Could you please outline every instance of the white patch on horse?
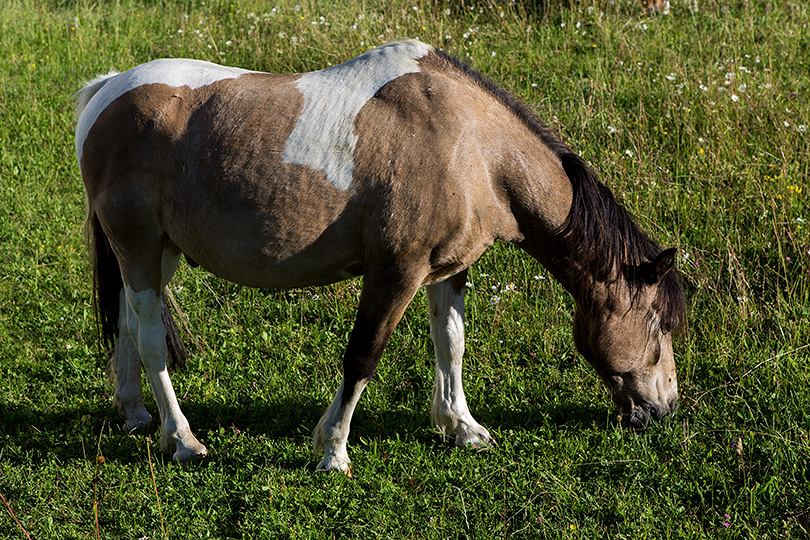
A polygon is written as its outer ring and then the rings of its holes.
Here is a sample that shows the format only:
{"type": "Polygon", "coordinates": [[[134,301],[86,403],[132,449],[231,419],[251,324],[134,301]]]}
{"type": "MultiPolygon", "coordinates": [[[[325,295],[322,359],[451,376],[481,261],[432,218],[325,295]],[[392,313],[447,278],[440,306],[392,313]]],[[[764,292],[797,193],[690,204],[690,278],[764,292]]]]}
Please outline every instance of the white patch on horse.
{"type": "Polygon", "coordinates": [[[418,60],[432,51],[432,47],[414,39],[390,44],[377,48],[335,67],[302,75],[296,86],[306,99],[303,110],[294,129],[288,138],[282,156],[283,163],[306,165],[323,172],[327,180],[343,191],[347,190],[353,181],[354,151],[358,138],[354,131],[354,121],[363,106],[387,83],[403,75],[420,71],[418,60]]]}
{"type": "Polygon", "coordinates": [[[235,78],[252,71],[223,66],[204,61],[185,59],[159,59],[135,67],[123,73],[110,72],[91,81],[79,92],[79,102],[86,104],[76,126],[76,149],[80,166],[83,144],[90,130],[103,110],[116,99],[132,89],[149,84],[164,84],[175,87],[185,86],[194,89],[209,85],[221,80],[235,78]],[[88,100],[84,100],[87,92],[91,94],[88,100]]]}
{"type": "MultiPolygon", "coordinates": [[[[126,332],[137,348],[159,410],[161,423],[161,446],[165,453],[173,453],[173,459],[182,462],[207,455],[207,450],[192,433],[188,422],[181,410],[165,364],[167,354],[166,331],[161,318],[161,308],[160,293],[152,289],[136,292],[127,285],[124,289],[126,304],[126,322],[122,323],[122,332],[126,332]]],[[[129,427],[133,418],[128,418],[129,427]]]]}
{"type": "Polygon", "coordinates": [[[320,470],[337,470],[351,474],[350,463],[347,448],[347,442],[352,416],[361,395],[369,380],[361,380],[357,382],[349,399],[344,404],[343,397],[346,382],[342,380],[339,388],[332,402],[321,418],[314,431],[313,444],[316,452],[322,450],[325,455],[316,468],[320,470]]]}
{"type": "Polygon", "coordinates": [[[464,291],[455,291],[451,282],[446,280],[426,287],[430,318],[430,328],[436,356],[436,373],[431,414],[432,423],[444,438],[453,437],[457,446],[487,447],[493,442],[488,430],[479,424],[470,413],[462,385],[462,362],[464,351],[464,291]]]}

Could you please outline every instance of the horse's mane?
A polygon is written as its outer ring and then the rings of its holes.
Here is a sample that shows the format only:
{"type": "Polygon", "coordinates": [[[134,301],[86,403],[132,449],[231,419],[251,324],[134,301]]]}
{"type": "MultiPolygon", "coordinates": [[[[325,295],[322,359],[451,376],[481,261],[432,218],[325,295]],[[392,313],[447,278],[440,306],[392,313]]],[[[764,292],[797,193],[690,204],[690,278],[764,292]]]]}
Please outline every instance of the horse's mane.
{"type": "MultiPolygon", "coordinates": [[[[618,203],[610,190],[600,181],[591,167],[565,144],[556,134],[536,117],[522,101],[503,90],[489,79],[454,57],[437,50],[437,55],[480,87],[500,101],[510,110],[558,156],[573,188],[572,205],[566,220],[555,233],[568,241],[571,248],[571,259],[577,261],[583,271],[573,278],[583,280],[588,278],[600,281],[618,281],[613,269],[618,269],[625,278],[630,295],[635,299],[645,284],[639,266],[654,259],[661,251],[660,246],[638,227],[633,217],[618,203]]],[[[686,304],[677,271],[673,270],[662,276],[653,306],[661,319],[661,327],[664,332],[673,331],[685,318],[686,304]]],[[[572,290],[584,290],[576,282],[572,290]]]]}

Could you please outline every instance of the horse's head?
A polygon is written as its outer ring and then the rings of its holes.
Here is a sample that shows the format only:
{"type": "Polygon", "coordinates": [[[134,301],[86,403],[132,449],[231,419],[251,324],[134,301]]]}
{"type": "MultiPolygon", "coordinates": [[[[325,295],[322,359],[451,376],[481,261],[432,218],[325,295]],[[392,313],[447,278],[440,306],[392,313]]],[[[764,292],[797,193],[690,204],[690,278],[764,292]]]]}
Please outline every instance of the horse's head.
{"type": "Polygon", "coordinates": [[[682,315],[682,294],[675,275],[668,275],[674,264],[675,249],[661,252],[654,260],[633,268],[612,285],[596,284],[598,290],[591,305],[578,305],[574,316],[573,335],[578,350],[596,370],[610,390],[622,421],[634,428],[646,428],[651,416],[659,419],[674,413],[679,403],[675,364],[672,343],[672,334],[682,315]],[[635,283],[626,287],[628,278],[635,283]]]}

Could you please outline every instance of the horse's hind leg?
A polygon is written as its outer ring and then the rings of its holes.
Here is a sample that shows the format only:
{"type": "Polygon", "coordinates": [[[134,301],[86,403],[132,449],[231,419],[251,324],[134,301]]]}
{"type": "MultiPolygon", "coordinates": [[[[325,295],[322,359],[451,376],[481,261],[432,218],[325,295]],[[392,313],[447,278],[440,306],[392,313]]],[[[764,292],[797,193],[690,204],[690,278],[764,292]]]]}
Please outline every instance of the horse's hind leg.
{"type": "MultiPolygon", "coordinates": [[[[122,316],[119,325],[122,334],[119,340],[127,354],[131,343],[138,354],[129,354],[119,359],[119,370],[121,360],[126,359],[127,379],[118,388],[133,396],[140,391],[132,389],[134,384],[141,384],[135,374],[134,360],[139,356],[147,375],[159,412],[161,423],[161,446],[164,452],[172,453],[174,460],[182,462],[207,455],[207,449],[193,436],[188,422],[180,408],[166,366],[167,353],[166,330],[161,317],[161,290],[175,270],[179,256],[167,248],[147,249],[142,242],[137,248],[132,248],[130,252],[118,245],[119,258],[124,282],[122,316]],[[148,257],[150,250],[155,256],[148,257]]],[[[136,416],[128,418],[127,427],[138,420],[136,416]]]]}
{"type": "Polygon", "coordinates": [[[135,344],[126,328],[128,315],[128,306],[123,288],[120,295],[119,336],[116,343],[115,356],[112,360],[115,372],[116,387],[113,402],[116,409],[126,421],[124,431],[128,433],[138,430],[149,429],[153,424],[152,418],[144,406],[141,379],[141,361],[135,344]]]}
{"type": "Polygon", "coordinates": [[[434,345],[436,357],[436,373],[431,414],[432,423],[444,437],[450,436],[454,437],[456,446],[486,447],[494,442],[487,430],[475,421],[468,408],[462,384],[462,359],[464,351],[464,292],[467,272],[465,271],[442,282],[426,287],[430,319],[431,335],[434,345]]]}

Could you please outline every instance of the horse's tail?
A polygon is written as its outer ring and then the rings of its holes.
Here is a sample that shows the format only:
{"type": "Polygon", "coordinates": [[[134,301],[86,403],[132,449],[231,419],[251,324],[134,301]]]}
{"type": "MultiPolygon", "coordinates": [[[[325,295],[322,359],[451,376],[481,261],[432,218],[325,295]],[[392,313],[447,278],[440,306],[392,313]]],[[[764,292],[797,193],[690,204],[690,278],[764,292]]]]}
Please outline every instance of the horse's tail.
{"type": "Polygon", "coordinates": [[[108,82],[108,80],[118,74],[116,71],[111,71],[105,75],[101,75],[86,83],[85,86],[74,95],[75,99],[74,119],[77,121],[93,96],[108,82]]]}
{"type": "MultiPolygon", "coordinates": [[[[88,201],[87,215],[85,226],[85,235],[93,273],[93,300],[97,326],[103,346],[110,352],[114,351],[116,337],[118,332],[121,294],[123,287],[123,281],[119,265],[111,246],[109,239],[103,229],[95,211],[88,201]]],[[[110,354],[110,360],[114,363],[114,354],[110,354]]],[[[110,364],[109,368],[114,370],[115,366],[110,364]]]]}

